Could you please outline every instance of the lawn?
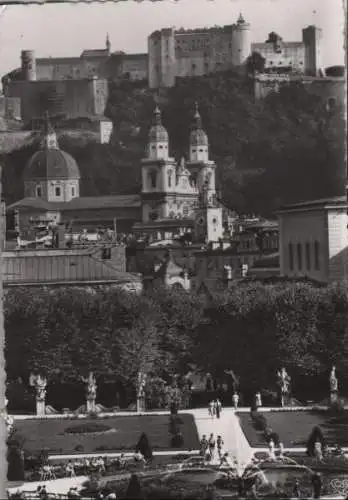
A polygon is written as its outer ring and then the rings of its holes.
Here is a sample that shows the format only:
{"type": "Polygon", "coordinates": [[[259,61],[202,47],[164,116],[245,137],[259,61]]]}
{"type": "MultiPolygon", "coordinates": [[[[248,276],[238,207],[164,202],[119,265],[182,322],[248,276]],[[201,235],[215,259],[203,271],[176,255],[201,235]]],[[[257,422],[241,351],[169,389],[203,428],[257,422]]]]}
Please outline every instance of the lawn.
{"type": "MultiPolygon", "coordinates": [[[[153,450],[171,450],[170,442],[171,436],[169,432],[169,415],[146,415],[142,416],[119,416],[95,419],[75,419],[19,420],[14,423],[17,431],[24,439],[24,448],[29,454],[45,450],[50,454],[85,453],[112,451],[134,450],[142,432],[146,433],[153,450]],[[80,427],[86,427],[87,432],[67,432],[69,430],[75,431],[76,426],[80,427]],[[95,427],[96,432],[89,432],[89,428],[95,427]]],[[[188,414],[181,414],[182,423],[180,429],[184,439],[183,449],[199,449],[199,440],[197,430],[193,416],[188,414]]]]}
{"type": "MultiPolygon", "coordinates": [[[[281,441],[285,447],[306,447],[308,437],[314,426],[320,426],[329,445],[333,445],[337,443],[344,447],[348,446],[348,411],[335,415],[329,412],[321,411],[293,411],[289,412],[283,411],[265,412],[264,415],[266,417],[268,426],[272,428],[279,436],[281,441]]],[[[242,429],[248,441],[252,447],[265,447],[266,445],[262,432],[254,429],[249,413],[238,413],[242,429]]]]}

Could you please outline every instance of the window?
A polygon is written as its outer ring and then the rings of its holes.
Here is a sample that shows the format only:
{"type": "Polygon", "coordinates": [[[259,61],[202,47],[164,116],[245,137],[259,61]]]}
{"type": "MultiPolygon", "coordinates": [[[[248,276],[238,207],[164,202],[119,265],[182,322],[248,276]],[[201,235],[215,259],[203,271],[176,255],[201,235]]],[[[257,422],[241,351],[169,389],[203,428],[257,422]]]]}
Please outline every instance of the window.
{"type": "Polygon", "coordinates": [[[172,185],[172,172],[169,172],[168,175],[168,187],[170,188],[172,185]]]}
{"type": "Polygon", "coordinates": [[[317,241],[315,241],[314,246],[314,250],[315,268],[317,270],[319,270],[320,266],[319,257],[319,242],[317,241]]]}
{"type": "Polygon", "coordinates": [[[299,242],[297,245],[297,254],[298,266],[298,270],[302,270],[302,246],[299,242]]]}
{"type": "Polygon", "coordinates": [[[61,188],[59,187],[55,187],[55,196],[57,197],[61,196],[61,188]]]}
{"type": "Polygon", "coordinates": [[[42,190],[41,186],[37,186],[36,189],[36,196],[38,197],[42,197],[42,190]]]}
{"type": "Polygon", "coordinates": [[[294,268],[294,262],[293,247],[292,243],[289,243],[288,247],[289,253],[289,267],[292,272],[294,268]]]}
{"type": "Polygon", "coordinates": [[[105,260],[110,260],[111,258],[111,248],[104,247],[102,250],[102,259],[105,260]]]}
{"type": "Polygon", "coordinates": [[[71,190],[71,196],[74,197],[75,195],[75,187],[72,187],[71,190]]]}
{"type": "Polygon", "coordinates": [[[306,267],[309,272],[311,265],[310,245],[307,241],[306,246],[306,267]]]}

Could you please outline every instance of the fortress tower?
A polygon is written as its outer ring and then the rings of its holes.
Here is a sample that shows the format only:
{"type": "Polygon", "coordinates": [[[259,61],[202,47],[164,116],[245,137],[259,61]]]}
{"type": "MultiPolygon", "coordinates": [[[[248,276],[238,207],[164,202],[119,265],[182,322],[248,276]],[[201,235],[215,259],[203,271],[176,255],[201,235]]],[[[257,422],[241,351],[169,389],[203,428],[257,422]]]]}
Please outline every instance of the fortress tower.
{"type": "Polygon", "coordinates": [[[323,35],[322,29],[319,28],[313,25],[307,27],[302,30],[302,34],[303,42],[305,46],[305,73],[310,76],[317,76],[319,71],[322,67],[321,43],[323,35]]]}
{"type": "Polygon", "coordinates": [[[235,67],[238,67],[244,64],[251,52],[251,29],[250,24],[246,22],[241,13],[233,30],[232,35],[232,62],[235,67]]]}
{"type": "Polygon", "coordinates": [[[21,53],[21,63],[22,75],[22,79],[26,81],[36,81],[37,79],[36,62],[35,52],[30,50],[23,50],[21,53]]]}
{"type": "Polygon", "coordinates": [[[176,73],[175,68],[176,64],[175,53],[175,34],[173,28],[166,28],[152,33],[148,38],[148,79],[150,88],[169,87],[174,86],[176,73]]]}

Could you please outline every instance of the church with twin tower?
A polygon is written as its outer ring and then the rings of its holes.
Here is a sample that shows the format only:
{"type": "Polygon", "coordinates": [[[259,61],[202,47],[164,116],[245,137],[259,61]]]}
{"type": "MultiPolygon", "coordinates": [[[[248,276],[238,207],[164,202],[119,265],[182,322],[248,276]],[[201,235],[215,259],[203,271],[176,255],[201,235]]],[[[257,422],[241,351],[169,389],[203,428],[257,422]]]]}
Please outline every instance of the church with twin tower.
{"type": "Polygon", "coordinates": [[[142,223],[137,225],[137,230],[150,226],[157,227],[160,233],[167,233],[168,222],[172,221],[171,230],[193,231],[198,240],[207,242],[216,241],[223,237],[223,220],[222,207],[217,199],[215,182],[216,164],[209,159],[209,144],[208,137],[202,126],[202,122],[197,103],[195,109],[193,126],[189,136],[189,143],[188,160],[182,158],[178,164],[169,154],[169,138],[168,133],[162,123],[160,110],[158,105],[154,112],[154,120],[149,132],[146,158],[141,161],[142,179],[142,223]]]}

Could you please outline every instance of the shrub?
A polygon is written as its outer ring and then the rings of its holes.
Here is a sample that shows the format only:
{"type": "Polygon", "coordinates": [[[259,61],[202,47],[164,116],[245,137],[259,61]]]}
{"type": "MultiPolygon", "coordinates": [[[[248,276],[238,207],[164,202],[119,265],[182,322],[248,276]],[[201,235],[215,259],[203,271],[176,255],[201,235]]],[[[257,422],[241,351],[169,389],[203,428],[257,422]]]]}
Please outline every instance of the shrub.
{"type": "Polygon", "coordinates": [[[143,495],[142,496],[142,491],[140,483],[137,475],[136,474],[132,474],[132,475],[129,482],[126,493],[126,498],[129,499],[141,499],[143,495]]]}
{"type": "Polygon", "coordinates": [[[184,439],[182,433],[178,433],[174,435],[173,435],[171,439],[171,446],[174,448],[179,448],[183,446],[184,444],[184,439]]]}
{"type": "Polygon", "coordinates": [[[7,479],[10,481],[24,481],[25,477],[24,476],[24,458],[21,449],[15,446],[8,446],[7,458],[8,464],[7,479]]]}
{"type": "Polygon", "coordinates": [[[79,444],[75,446],[75,451],[78,452],[83,452],[84,450],[84,446],[80,444],[79,444]]]}
{"type": "Polygon", "coordinates": [[[90,433],[107,432],[105,431],[111,430],[111,427],[107,425],[94,422],[89,422],[87,423],[82,423],[82,424],[71,427],[66,428],[64,432],[66,434],[85,434],[90,433]]]}
{"type": "Polygon", "coordinates": [[[265,416],[264,415],[257,412],[252,412],[251,415],[252,420],[254,428],[259,431],[265,431],[265,430],[267,427],[267,421],[265,416]]]}
{"type": "Polygon", "coordinates": [[[149,442],[147,435],[143,432],[140,437],[137,445],[135,451],[136,453],[140,451],[140,452],[144,457],[147,460],[151,460],[153,457],[152,449],[149,442]]]}

